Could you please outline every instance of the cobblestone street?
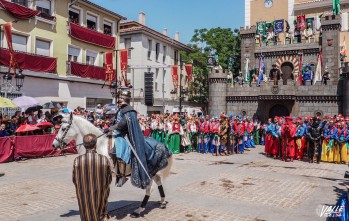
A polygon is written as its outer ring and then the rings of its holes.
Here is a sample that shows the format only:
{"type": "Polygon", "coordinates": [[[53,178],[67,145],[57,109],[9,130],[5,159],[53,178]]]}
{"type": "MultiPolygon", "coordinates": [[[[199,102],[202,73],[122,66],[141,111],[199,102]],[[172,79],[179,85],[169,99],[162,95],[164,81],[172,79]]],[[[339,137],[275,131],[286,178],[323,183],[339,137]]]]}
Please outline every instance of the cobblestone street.
{"type": "MultiPolygon", "coordinates": [[[[153,188],[152,195],[144,214],[137,220],[185,220],[189,221],[206,220],[326,220],[317,214],[316,209],[321,205],[334,205],[338,197],[343,192],[345,182],[343,175],[348,166],[324,163],[312,164],[297,161],[288,163],[267,158],[260,152],[264,149],[260,146],[244,154],[225,157],[216,157],[194,153],[176,155],[172,175],[164,181],[164,185],[168,206],[165,210],[159,209],[159,194],[155,185],[153,188]]],[[[50,158],[36,159],[0,164],[0,220],[41,220],[45,221],[62,220],[80,220],[74,187],[71,180],[72,174],[72,163],[75,155],[50,158]]],[[[109,201],[109,210],[112,216],[111,220],[131,220],[129,214],[138,207],[144,195],[145,191],[132,187],[129,181],[123,188],[116,188],[113,181],[109,201]]]]}

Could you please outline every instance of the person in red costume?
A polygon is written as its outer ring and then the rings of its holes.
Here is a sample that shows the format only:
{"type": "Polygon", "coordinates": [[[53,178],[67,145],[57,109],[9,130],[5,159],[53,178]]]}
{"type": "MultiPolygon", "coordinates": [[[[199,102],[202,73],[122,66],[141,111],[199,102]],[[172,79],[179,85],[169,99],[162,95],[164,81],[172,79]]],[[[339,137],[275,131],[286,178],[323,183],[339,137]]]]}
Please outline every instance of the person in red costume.
{"type": "Polygon", "coordinates": [[[243,123],[241,123],[241,118],[239,117],[237,117],[237,119],[234,125],[234,129],[236,138],[236,153],[243,153],[244,151],[244,144],[243,139],[245,131],[245,127],[243,123]]]}
{"type": "Polygon", "coordinates": [[[286,117],[285,122],[282,126],[281,130],[282,144],[282,160],[286,162],[289,157],[291,161],[292,162],[295,156],[295,137],[297,128],[296,127],[293,123],[292,121],[293,121],[292,117],[286,117]]]}

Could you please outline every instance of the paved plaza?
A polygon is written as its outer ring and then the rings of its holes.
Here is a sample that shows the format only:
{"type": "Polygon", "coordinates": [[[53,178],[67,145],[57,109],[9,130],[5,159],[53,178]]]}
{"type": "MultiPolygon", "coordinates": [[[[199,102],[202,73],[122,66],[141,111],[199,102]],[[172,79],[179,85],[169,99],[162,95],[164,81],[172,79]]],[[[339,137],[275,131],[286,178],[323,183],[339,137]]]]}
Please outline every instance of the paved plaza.
{"type": "MultiPolygon", "coordinates": [[[[194,153],[177,155],[171,176],[166,179],[164,183],[165,192],[169,203],[167,209],[159,209],[159,194],[155,185],[147,208],[144,214],[139,220],[175,220],[181,221],[216,220],[252,220],[256,221],[267,220],[326,220],[317,214],[317,209],[321,205],[334,205],[339,195],[343,193],[345,182],[343,178],[344,172],[348,169],[346,165],[339,165],[326,163],[316,164],[296,161],[292,163],[288,163],[267,158],[262,154],[264,148],[259,146],[245,154],[225,157],[216,157],[208,155],[194,153]]],[[[75,191],[72,181],[72,164],[76,155],[38,159],[24,160],[0,165],[0,220],[50,221],[59,220],[75,221],[80,220],[75,191]]],[[[123,188],[114,187],[113,181],[109,201],[109,210],[112,215],[111,220],[133,220],[128,216],[134,209],[138,207],[144,195],[145,191],[132,187],[128,181],[123,188]]]]}

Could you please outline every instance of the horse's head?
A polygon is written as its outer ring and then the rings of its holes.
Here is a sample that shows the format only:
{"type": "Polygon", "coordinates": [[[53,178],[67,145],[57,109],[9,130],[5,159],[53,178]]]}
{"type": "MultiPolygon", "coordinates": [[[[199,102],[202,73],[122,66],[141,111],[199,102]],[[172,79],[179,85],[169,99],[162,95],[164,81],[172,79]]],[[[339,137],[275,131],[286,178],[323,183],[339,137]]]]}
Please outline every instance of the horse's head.
{"type": "Polygon", "coordinates": [[[77,131],[75,127],[76,127],[73,123],[73,113],[70,113],[70,115],[67,115],[63,117],[62,121],[61,126],[52,144],[53,149],[55,150],[60,147],[62,149],[63,149],[65,145],[66,145],[74,139],[77,135],[77,131]]]}

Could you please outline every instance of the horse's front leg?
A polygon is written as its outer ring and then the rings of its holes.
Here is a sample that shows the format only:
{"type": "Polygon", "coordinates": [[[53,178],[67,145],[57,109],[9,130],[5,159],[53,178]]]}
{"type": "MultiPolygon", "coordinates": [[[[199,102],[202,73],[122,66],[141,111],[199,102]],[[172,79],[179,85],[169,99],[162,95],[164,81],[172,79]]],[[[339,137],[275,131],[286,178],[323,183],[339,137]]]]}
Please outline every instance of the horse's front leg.
{"type": "Polygon", "coordinates": [[[135,209],[131,215],[132,218],[137,218],[141,215],[139,214],[144,211],[148,201],[150,197],[151,189],[153,181],[154,180],[151,180],[149,185],[147,186],[146,191],[146,195],[144,197],[140,207],[139,206],[136,210],[135,209]]]}

